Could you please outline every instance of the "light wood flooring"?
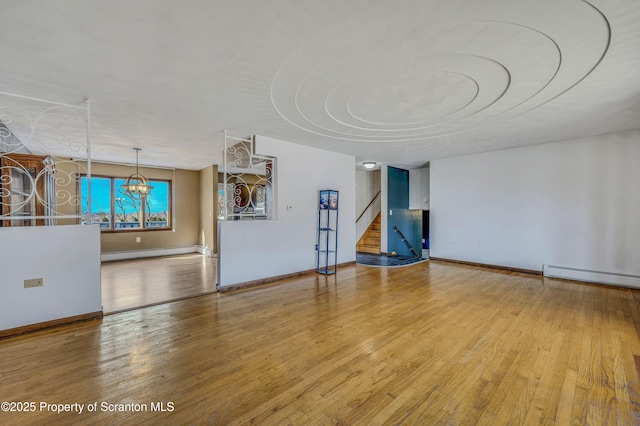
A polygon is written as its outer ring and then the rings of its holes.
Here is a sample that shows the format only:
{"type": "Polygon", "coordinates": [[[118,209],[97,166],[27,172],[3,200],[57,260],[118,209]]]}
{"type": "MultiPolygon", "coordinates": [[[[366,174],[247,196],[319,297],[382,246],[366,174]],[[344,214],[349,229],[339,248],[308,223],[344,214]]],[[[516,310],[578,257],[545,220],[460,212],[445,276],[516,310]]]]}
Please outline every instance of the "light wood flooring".
{"type": "Polygon", "coordinates": [[[0,424],[277,424],[312,425],[337,424],[503,425],[640,424],[640,384],[637,368],[640,352],[640,291],[548,279],[536,276],[431,261],[400,268],[385,269],[356,265],[340,268],[336,276],[305,275],[258,289],[209,295],[107,316],[101,320],[76,324],[0,341],[0,401],[37,402],[36,412],[0,412],[0,424]],[[173,403],[173,412],[102,412],[102,404],[141,404],[151,410],[151,402],[173,403]],[[55,414],[40,410],[40,403],[99,403],[97,412],[55,414]]]}
{"type": "Polygon", "coordinates": [[[184,255],[106,262],[101,265],[102,293],[103,312],[110,313],[182,299],[216,291],[216,264],[217,259],[199,254],[186,254],[184,255]]]}

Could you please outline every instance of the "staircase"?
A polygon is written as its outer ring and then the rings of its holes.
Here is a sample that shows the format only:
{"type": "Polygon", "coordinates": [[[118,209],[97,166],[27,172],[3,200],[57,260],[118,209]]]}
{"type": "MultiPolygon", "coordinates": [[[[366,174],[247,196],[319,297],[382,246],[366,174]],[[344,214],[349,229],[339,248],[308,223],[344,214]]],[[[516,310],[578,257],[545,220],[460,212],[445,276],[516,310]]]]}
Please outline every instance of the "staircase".
{"type": "Polygon", "coordinates": [[[356,251],[361,252],[375,254],[380,254],[381,228],[381,216],[379,213],[367,229],[360,240],[358,242],[356,247],[356,251]]]}

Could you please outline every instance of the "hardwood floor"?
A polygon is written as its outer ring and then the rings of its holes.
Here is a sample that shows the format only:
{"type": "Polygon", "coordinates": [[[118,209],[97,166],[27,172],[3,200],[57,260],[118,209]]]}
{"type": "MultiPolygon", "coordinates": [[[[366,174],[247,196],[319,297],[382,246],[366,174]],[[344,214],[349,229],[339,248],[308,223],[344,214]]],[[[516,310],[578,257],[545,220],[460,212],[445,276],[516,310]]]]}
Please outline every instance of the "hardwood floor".
{"type": "Polygon", "coordinates": [[[101,267],[103,312],[110,313],[182,299],[216,291],[216,259],[198,254],[181,255],[143,259],[104,262],[101,267]]]}
{"type": "Polygon", "coordinates": [[[310,275],[284,280],[277,285],[237,292],[209,295],[108,316],[100,320],[76,324],[0,341],[0,401],[36,402],[36,412],[0,412],[1,424],[313,424],[452,424],[456,425],[585,424],[640,424],[640,384],[637,367],[640,353],[640,291],[547,279],[541,277],[431,261],[391,270],[357,265],[340,268],[336,276],[310,275]],[[85,403],[84,412],[57,414],[40,409],[40,403],[85,403]],[[102,411],[103,404],[139,404],[146,412],[102,411]],[[173,411],[152,411],[156,402],[172,403],[173,411]],[[87,411],[87,404],[98,402],[96,412],[87,411]]]}

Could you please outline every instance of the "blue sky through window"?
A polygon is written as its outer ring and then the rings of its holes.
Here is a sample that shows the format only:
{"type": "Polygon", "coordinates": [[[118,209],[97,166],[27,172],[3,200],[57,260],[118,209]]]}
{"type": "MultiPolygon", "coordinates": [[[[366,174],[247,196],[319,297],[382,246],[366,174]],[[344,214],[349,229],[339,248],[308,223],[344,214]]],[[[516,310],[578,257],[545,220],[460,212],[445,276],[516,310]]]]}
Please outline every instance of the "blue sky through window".
{"type": "MultiPolygon", "coordinates": [[[[111,178],[92,177],[92,213],[110,213],[111,209],[111,178]]],[[[169,183],[164,181],[149,181],[153,188],[149,196],[147,196],[147,203],[150,208],[151,213],[157,213],[168,212],[169,208],[168,204],[169,200],[169,183]]],[[[82,208],[85,213],[87,209],[87,200],[88,192],[86,178],[83,176],[81,185],[82,203],[82,208]]],[[[135,206],[132,202],[122,203],[121,204],[125,214],[133,214],[137,211],[135,206]]],[[[115,186],[116,197],[126,197],[122,191],[121,186],[125,179],[115,179],[115,186]]]]}

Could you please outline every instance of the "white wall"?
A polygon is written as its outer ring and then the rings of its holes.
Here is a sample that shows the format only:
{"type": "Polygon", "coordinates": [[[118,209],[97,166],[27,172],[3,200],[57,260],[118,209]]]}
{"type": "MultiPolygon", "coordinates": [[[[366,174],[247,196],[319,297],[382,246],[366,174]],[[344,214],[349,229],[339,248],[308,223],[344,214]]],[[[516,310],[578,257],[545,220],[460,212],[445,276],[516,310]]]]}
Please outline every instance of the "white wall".
{"type": "Polygon", "coordinates": [[[380,170],[365,171],[357,170],[356,173],[356,214],[361,214],[373,198],[381,189],[380,174],[380,170]]]}
{"type": "Polygon", "coordinates": [[[541,271],[543,264],[622,274],[640,275],[640,189],[640,130],[591,138],[435,161],[431,161],[431,256],[541,271]]]}
{"type": "Polygon", "coordinates": [[[101,298],[100,257],[100,231],[98,225],[66,225],[47,227],[16,227],[0,228],[0,329],[3,330],[73,316],[102,311],[101,298]],[[24,288],[24,279],[43,278],[43,287],[24,288]]]}
{"type": "Polygon", "coordinates": [[[419,169],[409,170],[409,209],[429,210],[429,199],[430,195],[429,190],[429,167],[419,169]]]}
{"type": "Polygon", "coordinates": [[[338,263],[355,261],[355,184],[355,157],[331,152],[261,136],[256,136],[256,153],[277,157],[276,183],[277,199],[277,220],[255,221],[219,221],[219,282],[221,286],[235,284],[303,271],[315,268],[315,250],[318,215],[319,189],[333,189],[339,191],[338,263]]]}

